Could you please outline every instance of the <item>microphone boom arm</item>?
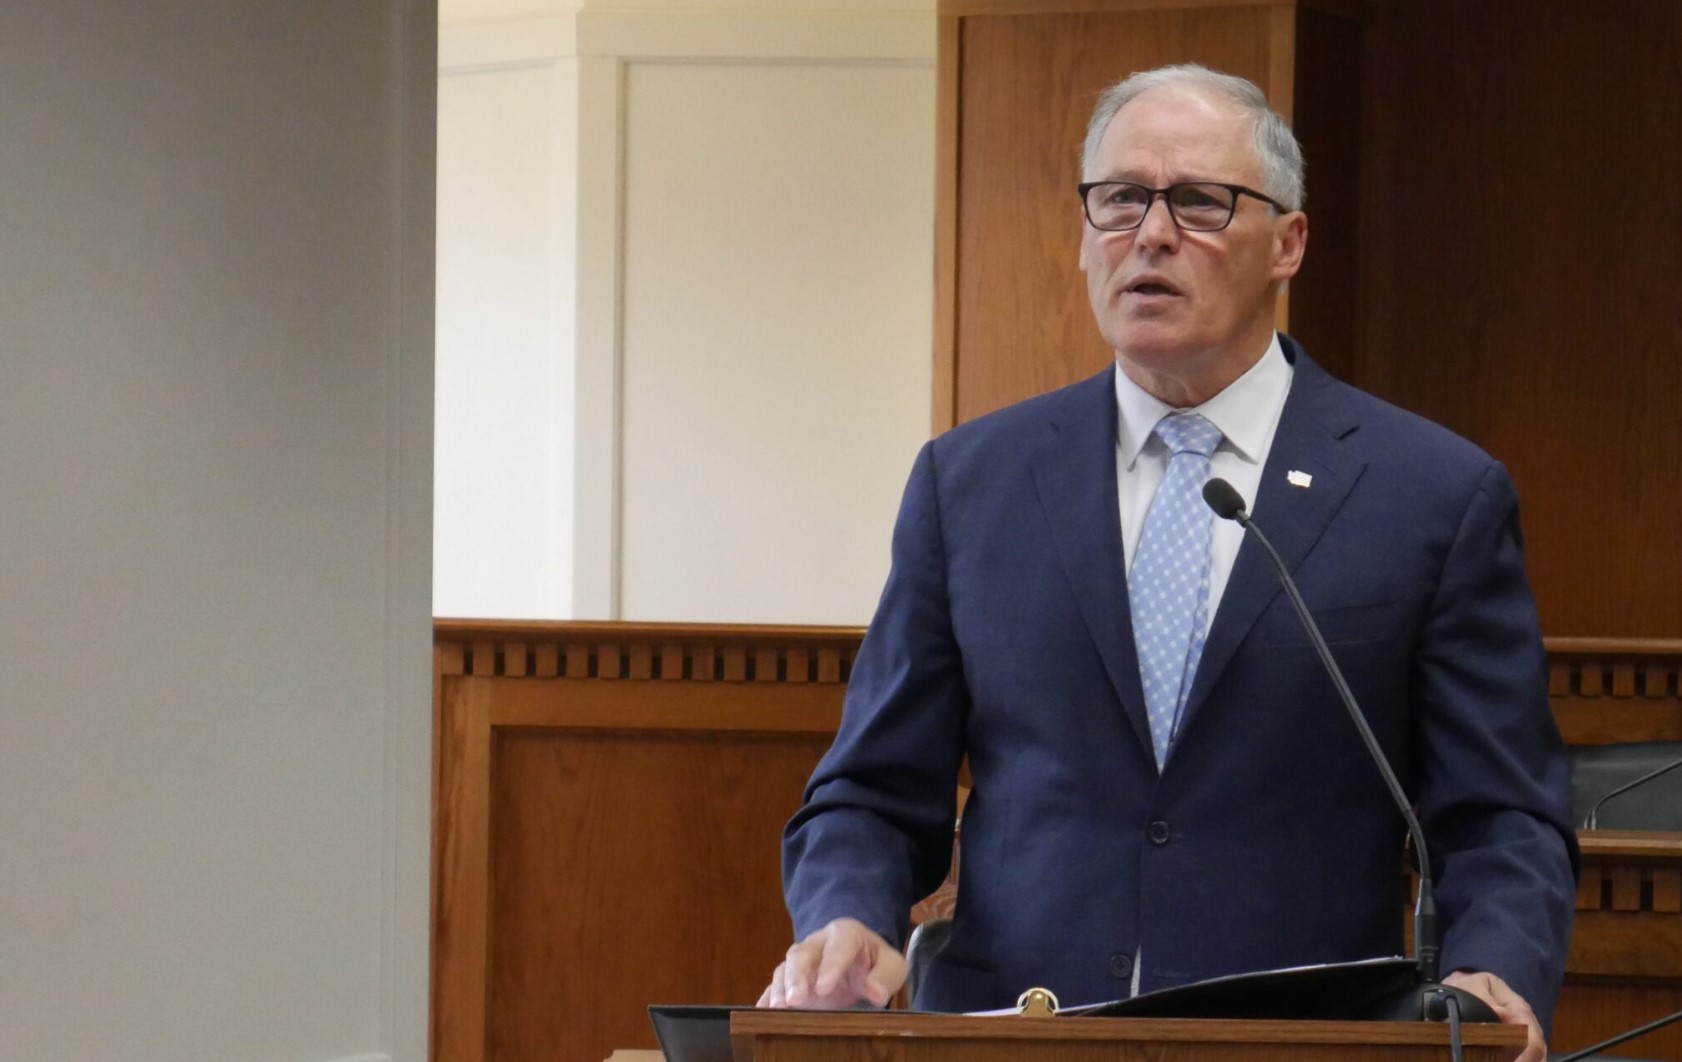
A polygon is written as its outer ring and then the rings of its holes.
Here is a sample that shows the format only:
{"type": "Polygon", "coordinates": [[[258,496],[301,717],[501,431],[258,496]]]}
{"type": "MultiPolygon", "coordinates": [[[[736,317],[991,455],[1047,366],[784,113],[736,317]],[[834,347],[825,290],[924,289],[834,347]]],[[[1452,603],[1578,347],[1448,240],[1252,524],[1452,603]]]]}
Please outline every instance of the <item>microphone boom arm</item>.
{"type": "Polygon", "coordinates": [[[1359,709],[1353,694],[1299,591],[1274,547],[1246,511],[1241,508],[1232,516],[1259,543],[1280,575],[1282,584],[1300,620],[1310,635],[1310,639],[1371,756],[1379,766],[1381,775],[1394,800],[1404,815],[1419,865],[1420,885],[1414,916],[1414,937],[1416,956],[1422,979],[1430,984],[1439,981],[1440,963],[1433,881],[1428,850],[1422,827],[1413,811],[1409,800],[1372,730],[1359,709]]]}

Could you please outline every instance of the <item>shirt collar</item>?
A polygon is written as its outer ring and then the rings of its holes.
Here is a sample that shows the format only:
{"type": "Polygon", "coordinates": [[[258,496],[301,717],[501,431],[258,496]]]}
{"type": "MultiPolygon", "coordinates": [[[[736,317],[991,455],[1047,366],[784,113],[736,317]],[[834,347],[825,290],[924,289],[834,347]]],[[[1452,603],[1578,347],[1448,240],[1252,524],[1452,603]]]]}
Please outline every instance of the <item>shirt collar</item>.
{"type": "MultiPolygon", "coordinates": [[[[1255,463],[1266,444],[1292,379],[1292,367],[1285,357],[1276,332],[1261,359],[1234,382],[1206,402],[1192,409],[1215,425],[1223,434],[1222,446],[1249,463],[1255,463]]],[[[1118,456],[1122,467],[1131,470],[1150,439],[1156,423],[1174,409],[1136,385],[1118,366],[1114,374],[1118,412],[1118,456]]]]}

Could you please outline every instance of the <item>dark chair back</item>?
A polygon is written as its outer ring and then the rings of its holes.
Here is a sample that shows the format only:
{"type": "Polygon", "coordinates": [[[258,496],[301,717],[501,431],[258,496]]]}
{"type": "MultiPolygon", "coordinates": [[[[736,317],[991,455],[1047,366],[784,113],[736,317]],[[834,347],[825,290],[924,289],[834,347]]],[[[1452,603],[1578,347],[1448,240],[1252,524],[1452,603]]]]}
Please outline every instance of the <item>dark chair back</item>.
{"type": "MultiPolygon", "coordinates": [[[[1652,742],[1644,743],[1572,747],[1572,797],[1575,820],[1581,824],[1595,804],[1618,787],[1682,759],[1682,742],[1652,742]]],[[[1597,815],[1597,825],[1604,829],[1682,831],[1682,768],[1678,768],[1604,802],[1597,815]]]]}
{"type": "Polygon", "coordinates": [[[916,1009],[919,990],[931,961],[946,945],[952,932],[952,921],[947,918],[931,918],[914,927],[906,947],[907,972],[906,997],[911,1008],[916,1009]]]}

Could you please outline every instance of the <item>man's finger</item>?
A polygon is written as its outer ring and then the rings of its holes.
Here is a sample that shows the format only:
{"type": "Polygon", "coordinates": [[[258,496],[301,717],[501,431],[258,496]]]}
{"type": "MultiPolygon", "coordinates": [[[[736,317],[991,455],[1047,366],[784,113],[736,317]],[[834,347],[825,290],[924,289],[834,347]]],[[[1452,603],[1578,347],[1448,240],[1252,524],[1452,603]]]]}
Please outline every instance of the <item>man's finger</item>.
{"type": "Polygon", "coordinates": [[[876,1006],[886,1006],[906,980],[907,965],[903,955],[886,942],[872,936],[867,942],[867,946],[849,971],[849,985],[851,994],[854,998],[867,1001],[876,1006]]]}
{"type": "Polygon", "coordinates": [[[877,1007],[886,1006],[895,994],[906,982],[908,967],[903,955],[893,948],[884,946],[876,955],[866,977],[866,983],[861,994],[877,1007]]]}
{"type": "MultiPolygon", "coordinates": [[[[1513,1015],[1510,1023],[1526,1025],[1528,1034],[1527,1046],[1516,1062],[1545,1062],[1547,1052],[1546,1045],[1539,1022],[1529,1004],[1521,997],[1511,992],[1510,988],[1503,983],[1500,987],[1505,990],[1506,996],[1504,1010],[1513,1015]]],[[[1503,1015],[1503,1021],[1510,1020],[1503,1015]]]]}
{"type": "Polygon", "coordinates": [[[785,964],[779,964],[774,971],[770,983],[763,992],[755,1006],[761,1007],[779,1008],[786,1006],[783,983],[785,964]]]}
{"type": "Polygon", "coordinates": [[[760,999],[763,1007],[842,1008],[866,1001],[882,1006],[888,1002],[906,978],[905,958],[879,935],[853,918],[838,918],[790,947],[760,999]]]}
{"type": "Polygon", "coordinates": [[[1457,971],[1444,978],[1444,984],[1468,991],[1490,1005],[1499,1020],[1506,1024],[1524,1025],[1527,1030],[1527,1045],[1515,1062],[1546,1062],[1546,1045],[1539,1022],[1528,1002],[1497,976],[1484,972],[1457,971]]]}
{"type": "MultiPolygon", "coordinates": [[[[830,1001],[838,988],[848,983],[850,971],[861,958],[869,960],[864,933],[851,927],[831,926],[835,930],[829,933],[823,947],[822,956],[813,985],[816,996],[823,1000],[830,1001]]],[[[838,1005],[850,1005],[853,1000],[841,1000],[838,1005]]]]}
{"type": "Polygon", "coordinates": [[[805,1005],[813,994],[813,985],[827,934],[827,930],[820,930],[790,947],[783,963],[783,985],[786,1005],[797,1007],[805,1005]]]}

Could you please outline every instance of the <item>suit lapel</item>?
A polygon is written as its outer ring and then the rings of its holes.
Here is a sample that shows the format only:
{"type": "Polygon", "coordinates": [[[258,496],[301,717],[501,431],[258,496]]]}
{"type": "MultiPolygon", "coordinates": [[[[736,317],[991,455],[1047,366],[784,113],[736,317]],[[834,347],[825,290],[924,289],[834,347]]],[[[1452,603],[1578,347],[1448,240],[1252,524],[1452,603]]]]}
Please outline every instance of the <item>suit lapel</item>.
{"type": "Polygon", "coordinates": [[[1116,460],[1117,417],[1112,368],[1071,389],[1056,409],[1048,436],[1032,460],[1036,488],[1064,574],[1125,714],[1149,759],[1151,743],[1131,624],[1120,531],[1116,460]]]}
{"type": "MultiPolygon", "coordinates": [[[[1364,461],[1349,452],[1343,441],[1359,424],[1333,379],[1312,363],[1292,341],[1284,339],[1295,366],[1293,382],[1250,510],[1293,575],[1330,523],[1364,469],[1364,461]],[[1288,472],[1304,472],[1313,478],[1307,489],[1293,485],[1286,476],[1288,472]]],[[[1259,546],[1245,536],[1208,635],[1183,717],[1182,728],[1187,728],[1255,622],[1283,588],[1259,546]]]]}

